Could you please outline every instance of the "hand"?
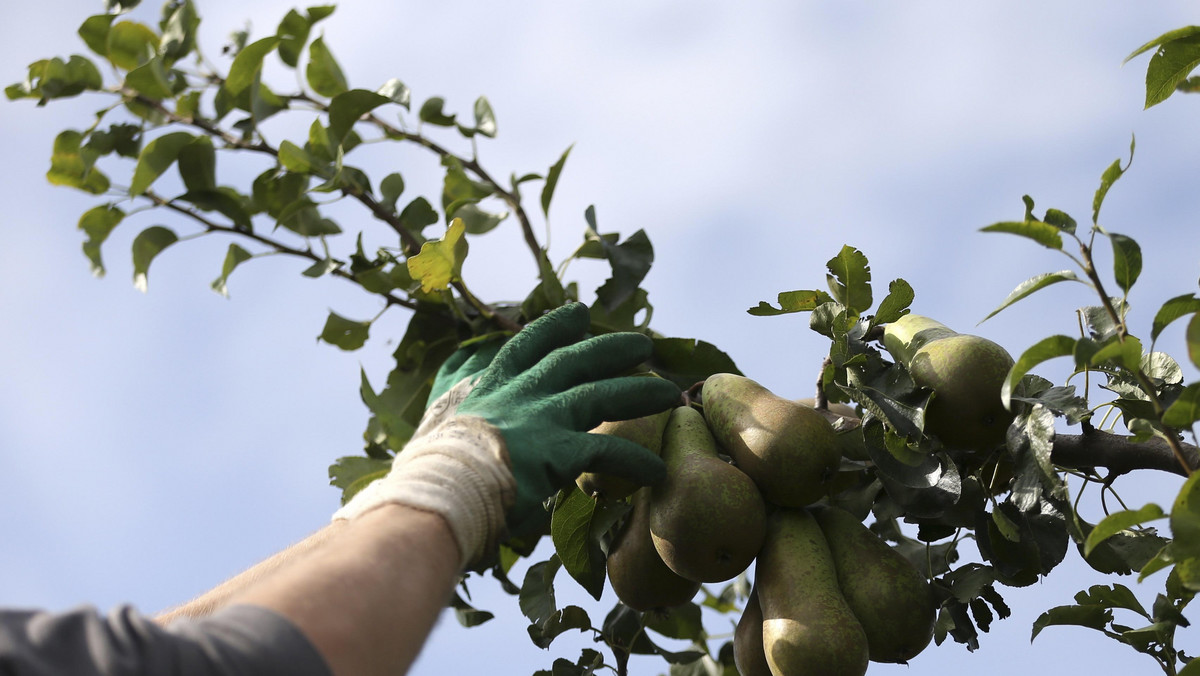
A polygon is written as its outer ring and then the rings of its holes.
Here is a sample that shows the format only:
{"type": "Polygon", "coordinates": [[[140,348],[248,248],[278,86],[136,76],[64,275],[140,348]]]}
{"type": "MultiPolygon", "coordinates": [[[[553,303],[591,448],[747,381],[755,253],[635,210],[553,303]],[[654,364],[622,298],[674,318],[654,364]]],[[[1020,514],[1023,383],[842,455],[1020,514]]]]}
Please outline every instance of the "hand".
{"type": "Polygon", "coordinates": [[[413,440],[423,436],[456,414],[458,407],[473,388],[478,377],[491,363],[508,338],[498,338],[461,348],[452,354],[442,365],[437,372],[430,394],[427,400],[426,410],[412,436],[413,440]]]}
{"type": "Polygon", "coordinates": [[[458,408],[458,416],[478,416],[499,430],[504,440],[517,484],[516,501],[506,515],[511,536],[534,533],[547,517],[541,503],[583,472],[591,471],[617,475],[645,485],[659,482],[666,474],[663,460],[636,443],[613,436],[586,433],[603,421],[623,420],[650,415],[680,404],[680,388],[665,379],[627,376],[619,377],[651,356],[653,342],[646,336],[634,333],[615,333],[582,340],[591,322],[587,306],[577,303],[558,309],[533,322],[504,345],[458,408]]]}

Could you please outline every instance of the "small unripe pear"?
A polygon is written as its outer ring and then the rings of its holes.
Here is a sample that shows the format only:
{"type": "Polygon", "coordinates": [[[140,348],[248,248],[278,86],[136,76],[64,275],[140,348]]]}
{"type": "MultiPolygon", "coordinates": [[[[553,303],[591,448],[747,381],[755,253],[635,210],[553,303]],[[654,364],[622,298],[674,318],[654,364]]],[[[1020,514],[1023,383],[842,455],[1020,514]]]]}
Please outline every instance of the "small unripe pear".
{"type": "Polygon", "coordinates": [[[651,488],[646,487],[635,492],[632,499],[632,510],[607,558],[607,574],[614,592],[624,604],[638,611],[645,611],[676,606],[691,600],[699,590],[701,584],[681,577],[668,568],[655,549],[649,527],[649,505],[651,488]]]}
{"type": "Polygon", "coordinates": [[[756,591],[752,589],[735,629],[733,642],[734,662],[740,676],[772,676],[766,657],[763,640],[763,615],[756,591]]]}

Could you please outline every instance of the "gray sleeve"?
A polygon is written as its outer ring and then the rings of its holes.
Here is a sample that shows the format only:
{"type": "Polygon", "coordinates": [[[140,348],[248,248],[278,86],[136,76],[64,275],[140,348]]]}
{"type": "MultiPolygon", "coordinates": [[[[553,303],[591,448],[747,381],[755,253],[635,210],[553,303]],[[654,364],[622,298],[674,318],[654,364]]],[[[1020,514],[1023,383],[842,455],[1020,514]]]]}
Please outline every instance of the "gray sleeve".
{"type": "Polygon", "coordinates": [[[35,676],[66,674],[82,676],[121,676],[139,674],[161,674],[175,676],[212,676],[274,674],[305,676],[331,676],[326,663],[306,637],[283,617],[262,607],[244,605],[228,607],[203,619],[181,619],[164,628],[128,606],[120,606],[103,618],[93,607],[82,607],[61,613],[0,610],[0,674],[7,676],[35,676]]]}

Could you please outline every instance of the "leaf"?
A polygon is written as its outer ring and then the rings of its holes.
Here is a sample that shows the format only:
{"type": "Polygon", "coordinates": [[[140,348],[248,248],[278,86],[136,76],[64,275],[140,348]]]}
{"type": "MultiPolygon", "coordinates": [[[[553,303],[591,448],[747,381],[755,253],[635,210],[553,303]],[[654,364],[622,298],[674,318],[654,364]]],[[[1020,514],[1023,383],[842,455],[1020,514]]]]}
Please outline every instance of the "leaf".
{"type": "Polygon", "coordinates": [[[150,99],[160,100],[172,97],[174,93],[170,79],[162,61],[159,57],[154,57],[128,73],[125,80],[125,85],[150,99]]]}
{"type": "Polygon", "coordinates": [[[438,222],[439,218],[437,213],[425,197],[418,197],[408,204],[399,215],[400,222],[404,228],[412,232],[419,233],[426,227],[438,222]]]}
{"type": "Polygon", "coordinates": [[[1178,429],[1187,429],[1195,422],[1200,419],[1200,383],[1193,383],[1186,387],[1164,413],[1162,419],[1163,424],[1178,429]]]}
{"type": "Polygon", "coordinates": [[[173,3],[173,7],[164,8],[164,14],[160,26],[162,33],[159,46],[159,54],[165,64],[172,64],[194,51],[196,39],[196,33],[200,20],[191,1],[187,1],[173,3]]]}
{"type": "Polygon", "coordinates": [[[476,609],[468,604],[455,592],[449,604],[455,611],[456,617],[461,626],[467,628],[471,628],[482,624],[494,618],[494,614],[488,611],[484,611],[476,609]]]}
{"type": "Polygon", "coordinates": [[[694,603],[684,603],[684,604],[652,613],[648,613],[644,616],[646,628],[672,639],[702,641],[705,635],[700,606],[694,603]]]}
{"type": "Polygon", "coordinates": [[[411,90],[398,79],[392,78],[385,82],[377,91],[378,94],[385,96],[391,101],[400,105],[407,110],[410,109],[411,97],[411,90]]]}
{"type": "Polygon", "coordinates": [[[715,373],[728,373],[742,375],[731,358],[715,346],[702,340],[683,338],[653,338],[654,345],[652,357],[647,363],[651,370],[685,389],[715,373]]]}
{"type": "Polygon", "coordinates": [[[1075,349],[1076,339],[1061,334],[1043,339],[1028,349],[1019,357],[1010,371],[1001,391],[1001,398],[1006,408],[1011,408],[1010,403],[1013,390],[1023,376],[1035,366],[1041,363],[1057,357],[1072,355],[1075,349]]]}
{"type": "Polygon", "coordinates": [[[229,276],[238,265],[252,258],[252,254],[234,243],[229,246],[222,268],[221,276],[212,282],[211,288],[218,293],[227,298],[229,297],[226,285],[229,276]]]}
{"type": "Polygon", "coordinates": [[[184,147],[193,142],[195,137],[185,132],[171,132],[150,141],[143,149],[139,156],[129,191],[130,195],[135,196],[143,194],[161,174],[165,172],[176,160],[180,152],[184,147]]]}
{"type": "Polygon", "coordinates": [[[455,115],[448,115],[443,110],[445,103],[444,97],[431,97],[422,105],[417,115],[421,121],[438,126],[453,126],[455,123],[455,115]]]}
{"type": "Polygon", "coordinates": [[[1043,221],[1057,227],[1061,230],[1073,234],[1076,232],[1077,224],[1075,220],[1069,215],[1059,210],[1051,208],[1046,211],[1043,221]]]}
{"type": "Polygon", "coordinates": [[[332,54],[325,44],[323,36],[313,41],[309,48],[309,59],[306,69],[306,78],[310,87],[319,95],[329,98],[335,97],[348,89],[347,80],[332,54]]]}
{"type": "Polygon", "coordinates": [[[134,272],[134,287],[143,292],[147,291],[148,269],[152,261],[161,251],[177,241],[178,237],[174,232],[164,226],[153,226],[144,230],[135,238],[132,245],[132,252],[134,272]]]}
{"type": "Polygon", "coordinates": [[[1135,375],[1141,366],[1143,353],[1140,340],[1133,336],[1127,336],[1124,341],[1115,338],[1111,340],[1091,356],[1089,361],[1091,365],[1098,366],[1109,362],[1124,368],[1135,375]]]}
{"type": "Polygon", "coordinates": [[[111,232],[123,219],[126,214],[112,203],[91,208],[82,215],[78,223],[78,228],[84,231],[88,238],[83,245],[83,251],[91,263],[91,269],[94,276],[102,277],[105,272],[100,253],[100,248],[111,232]]]}
{"type": "Polygon", "coordinates": [[[564,152],[561,156],[549,169],[541,194],[540,200],[544,215],[548,220],[548,211],[562,170],[573,147],[573,143],[564,152]]]}
{"type": "Polygon", "coordinates": [[[1084,546],[1084,557],[1089,556],[1095,547],[1109,538],[1136,525],[1163,518],[1166,516],[1158,505],[1153,503],[1149,503],[1137,510],[1124,510],[1110,514],[1098,523],[1087,536],[1084,546]]]}
{"type": "Polygon", "coordinates": [[[229,73],[224,84],[224,88],[231,96],[236,97],[252,84],[261,71],[265,57],[280,44],[280,39],[277,35],[260,39],[249,44],[238,53],[230,67],[229,73]]]}
{"type": "Polygon", "coordinates": [[[131,21],[123,21],[111,26],[106,36],[106,55],[113,65],[124,70],[133,70],[156,54],[160,38],[154,30],[143,24],[131,21]]]}
{"type": "Polygon", "coordinates": [[[1102,204],[1108,191],[1114,182],[1120,178],[1132,162],[1135,146],[1135,138],[1132,138],[1130,148],[1130,157],[1129,162],[1123,170],[1121,166],[1120,159],[1114,161],[1102,174],[1101,183],[1094,196],[1093,203],[1093,222],[1098,225],[1098,215],[1102,204]]]}
{"type": "Polygon", "coordinates": [[[421,247],[420,252],[406,261],[407,268],[414,279],[420,281],[423,292],[428,293],[437,290],[446,290],[452,282],[461,280],[461,268],[468,251],[468,244],[464,237],[465,225],[461,219],[453,219],[443,239],[425,242],[421,247]]]}
{"type": "Polygon", "coordinates": [[[75,96],[87,90],[100,90],[103,85],[102,76],[94,64],[87,58],[73,54],[66,62],[59,58],[40,60],[29,65],[26,80],[22,83],[15,84],[5,88],[7,99],[14,100],[24,98],[38,98],[40,106],[48,100],[75,96]]]}
{"type": "Polygon", "coordinates": [[[627,504],[608,501],[596,500],[583,493],[577,486],[572,485],[570,489],[560,492],[553,511],[551,521],[551,535],[558,557],[569,574],[590,594],[598,601],[604,589],[605,575],[605,555],[600,546],[600,538],[628,508],[627,504]]]}
{"type": "Polygon", "coordinates": [[[1193,294],[1184,294],[1167,300],[1157,312],[1153,321],[1151,335],[1152,342],[1156,341],[1158,337],[1166,327],[1178,319],[1190,314],[1200,312],[1200,299],[1193,294]]]}
{"type": "Polygon", "coordinates": [[[400,173],[391,173],[380,182],[381,204],[387,211],[394,212],[398,198],[403,193],[405,186],[403,178],[400,173]]]}
{"type": "Polygon", "coordinates": [[[497,132],[497,127],[494,112],[491,107],[489,101],[481,95],[476,101],[474,105],[475,129],[478,133],[490,138],[494,138],[497,132]]]}
{"type": "Polygon", "coordinates": [[[287,13],[277,29],[276,35],[279,39],[279,54],[282,61],[289,66],[293,68],[297,67],[300,55],[311,31],[313,25],[331,14],[335,6],[326,6],[309,8],[305,17],[293,9],[287,13]]]}
{"type": "Polygon", "coordinates": [[[1161,44],[1158,50],[1153,54],[1147,67],[1145,108],[1149,108],[1169,98],[1175,91],[1178,85],[1185,81],[1189,75],[1200,63],[1200,34],[1181,35],[1161,44]]]}
{"type": "Polygon", "coordinates": [[[1190,320],[1187,328],[1185,337],[1189,358],[1195,367],[1200,368],[1200,312],[1190,320]]]}
{"type": "Polygon", "coordinates": [[[1182,38],[1200,35],[1200,26],[1189,26],[1182,28],[1171,30],[1144,44],[1134,51],[1123,60],[1123,64],[1153,48],[1166,43],[1182,38]]]}
{"type": "Polygon", "coordinates": [[[108,191],[110,184],[108,178],[101,172],[93,167],[92,162],[81,154],[82,133],[72,130],[66,130],[56,135],[51,158],[51,166],[46,175],[48,181],[52,184],[73,187],[89,193],[98,195],[108,191]]]}
{"type": "Polygon", "coordinates": [[[278,159],[281,165],[290,172],[297,174],[306,174],[313,173],[322,163],[305,150],[290,141],[284,140],[279,145],[278,159]]]}
{"type": "Polygon", "coordinates": [[[780,307],[776,308],[772,306],[766,301],[760,301],[758,306],[747,309],[748,314],[756,316],[773,316],[798,312],[808,312],[814,310],[822,304],[833,301],[832,297],[825,291],[817,290],[797,290],[786,292],[779,292],[777,301],[780,307]]]}
{"type": "Polygon", "coordinates": [[[983,319],[980,323],[989,319],[1008,307],[1042,289],[1053,284],[1064,281],[1071,281],[1082,282],[1072,270],[1064,270],[1059,272],[1038,274],[1021,283],[1005,298],[1003,302],[983,319]]]}
{"type": "Polygon", "coordinates": [[[465,225],[467,234],[476,235],[484,234],[495,228],[509,216],[507,211],[496,213],[485,211],[473,203],[468,202],[457,208],[449,215],[453,218],[459,218],[463,220],[465,225]]]}
{"type": "Polygon", "coordinates": [[[653,247],[644,230],[639,229],[618,245],[603,241],[605,256],[609,262],[612,274],[596,291],[598,303],[611,313],[632,297],[650,269],[654,259],[653,247]]]}
{"type": "Polygon", "coordinates": [[[1057,625],[1072,625],[1086,627],[1102,631],[1113,619],[1111,609],[1097,605],[1076,606],[1059,606],[1042,613],[1034,622],[1031,638],[1031,642],[1038,636],[1045,627],[1057,625]]]}
{"type": "Polygon", "coordinates": [[[330,142],[335,146],[341,145],[346,135],[356,122],[364,115],[378,107],[390,101],[388,97],[378,93],[360,89],[353,89],[336,95],[329,104],[329,130],[330,142]]]}
{"type": "Polygon", "coordinates": [[[209,136],[198,136],[179,150],[177,159],[179,172],[184,184],[188,191],[208,191],[217,189],[215,170],[216,157],[214,148],[209,136]]]}
{"type": "Polygon", "coordinates": [[[1113,244],[1114,264],[1114,275],[1117,283],[1127,295],[1140,274],[1142,266],[1142,255],[1139,245],[1131,238],[1114,233],[1110,235],[1113,244]]]}
{"type": "MultiPolygon", "coordinates": [[[[531,639],[536,646],[547,649],[555,638],[569,630],[588,630],[591,626],[591,621],[586,611],[578,606],[572,605],[556,611],[540,624],[532,624],[527,628],[531,639]]],[[[577,673],[585,673],[581,671],[577,673]]]]}
{"type": "Polygon", "coordinates": [[[895,279],[889,285],[889,293],[880,303],[870,323],[870,327],[896,321],[909,312],[909,307],[913,301],[915,296],[913,289],[904,279],[895,279]]]}
{"type": "Polygon", "coordinates": [[[90,49],[99,56],[107,57],[107,36],[113,22],[117,15],[105,13],[88,17],[81,25],[77,32],[90,49]]]}
{"type": "Polygon", "coordinates": [[[871,276],[867,258],[862,252],[845,244],[839,253],[827,262],[827,279],[830,291],[836,301],[859,314],[870,308],[873,303],[870,285],[871,276]]]}
{"type": "Polygon", "coordinates": [[[345,351],[352,351],[361,348],[368,339],[371,321],[354,321],[341,316],[331,311],[319,337],[323,341],[336,346],[345,351]]]}
{"type": "Polygon", "coordinates": [[[1013,234],[1031,239],[1048,248],[1062,250],[1062,243],[1061,230],[1053,225],[1043,222],[1034,220],[1021,222],[999,222],[981,229],[981,232],[999,232],[1013,234]]]}
{"type": "Polygon", "coordinates": [[[556,609],[555,595],[553,582],[561,564],[556,555],[547,560],[533,565],[527,571],[519,595],[519,606],[522,613],[533,623],[539,625],[551,617],[556,609]]]}

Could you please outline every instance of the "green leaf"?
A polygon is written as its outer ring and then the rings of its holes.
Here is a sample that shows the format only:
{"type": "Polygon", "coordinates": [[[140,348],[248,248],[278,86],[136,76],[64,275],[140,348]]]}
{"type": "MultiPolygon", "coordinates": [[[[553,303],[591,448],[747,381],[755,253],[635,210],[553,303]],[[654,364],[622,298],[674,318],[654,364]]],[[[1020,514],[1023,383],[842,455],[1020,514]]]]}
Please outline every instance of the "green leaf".
{"type": "Polygon", "coordinates": [[[438,126],[451,126],[455,124],[455,115],[447,115],[443,110],[445,102],[443,97],[430,97],[421,107],[418,114],[421,121],[438,126]]]}
{"type": "Polygon", "coordinates": [[[1178,319],[1187,315],[1200,312],[1200,299],[1193,294],[1184,294],[1167,300],[1157,312],[1153,321],[1151,334],[1152,342],[1156,341],[1158,337],[1166,327],[1178,319]]]}
{"type": "Polygon", "coordinates": [[[175,162],[183,148],[194,141],[195,137],[185,132],[171,132],[157,138],[146,144],[139,156],[129,191],[130,195],[135,196],[143,194],[151,185],[161,175],[175,162]]]}
{"type": "Polygon", "coordinates": [[[1162,420],[1163,424],[1179,429],[1187,429],[1195,422],[1200,419],[1200,383],[1194,383],[1187,386],[1164,412],[1162,420]]]}
{"type": "Polygon", "coordinates": [[[1200,35],[1200,26],[1190,26],[1172,30],[1167,32],[1144,44],[1134,51],[1124,59],[1123,63],[1125,63],[1157,46],[1179,39],[1200,35]]]}
{"type": "Polygon", "coordinates": [[[1123,170],[1120,159],[1114,161],[1102,174],[1101,183],[1094,196],[1093,203],[1093,223],[1098,225],[1098,215],[1102,204],[1110,188],[1128,169],[1132,162],[1135,146],[1135,137],[1131,139],[1130,152],[1130,159],[1123,170]]]}
{"type": "Polygon", "coordinates": [[[328,475],[330,479],[330,484],[343,490],[341,503],[345,504],[358,492],[375,480],[383,477],[390,471],[392,458],[375,458],[358,456],[339,457],[328,469],[328,475]]]}
{"type": "Polygon", "coordinates": [[[981,229],[982,232],[999,232],[1013,234],[1031,239],[1048,248],[1062,250],[1062,243],[1061,230],[1055,226],[1044,222],[1036,221],[1012,222],[999,222],[981,229]]]}
{"type": "Polygon", "coordinates": [[[915,297],[912,287],[903,279],[897,279],[890,282],[888,295],[881,301],[875,315],[871,318],[870,327],[895,321],[909,312],[909,308],[915,297]]]}
{"type": "Polygon", "coordinates": [[[313,41],[309,48],[309,61],[306,68],[306,77],[309,85],[317,94],[329,98],[333,98],[349,89],[346,78],[332,54],[325,44],[322,36],[313,41]]]}
{"type": "Polygon", "coordinates": [[[459,594],[455,593],[450,601],[450,605],[455,611],[456,617],[461,626],[467,628],[471,628],[482,624],[494,618],[494,614],[488,611],[479,610],[471,606],[463,600],[459,594]]]}
{"type": "Polygon", "coordinates": [[[1006,408],[1010,408],[1010,400],[1014,389],[1024,375],[1030,371],[1033,367],[1041,363],[1057,357],[1072,355],[1075,349],[1076,339],[1061,334],[1043,339],[1028,349],[1019,357],[1010,371],[1001,391],[1001,398],[1006,408]]]}
{"type": "Polygon", "coordinates": [[[196,34],[200,19],[191,0],[185,0],[165,7],[163,19],[160,23],[162,34],[159,46],[159,53],[165,64],[172,64],[192,52],[195,48],[196,34]]]}
{"type": "Polygon", "coordinates": [[[207,136],[198,136],[179,150],[177,159],[179,172],[182,180],[188,191],[208,191],[217,189],[215,169],[216,158],[211,139],[207,136]]]}
{"type": "Polygon", "coordinates": [[[593,499],[573,485],[567,490],[561,491],[555,505],[551,521],[551,537],[557,554],[567,572],[594,598],[599,600],[604,589],[605,575],[605,555],[600,546],[600,539],[630,507],[626,503],[593,499]]]}
{"type": "Polygon", "coordinates": [[[1146,91],[1145,108],[1149,108],[1169,98],[1175,91],[1177,86],[1185,81],[1193,70],[1200,64],[1200,34],[1181,35],[1161,44],[1150,60],[1146,75],[1146,91]]]}
{"type": "Polygon", "coordinates": [[[509,215],[507,211],[496,213],[485,211],[472,202],[466,202],[449,214],[453,218],[460,218],[464,221],[467,233],[474,235],[485,234],[493,229],[506,219],[509,215]]]}
{"type": "Polygon", "coordinates": [[[845,244],[839,254],[827,262],[827,280],[833,299],[860,315],[873,305],[870,283],[871,277],[867,257],[860,251],[845,244]]]}
{"type": "MultiPolygon", "coordinates": [[[[591,626],[591,621],[586,611],[578,606],[571,605],[555,611],[542,624],[532,624],[527,628],[531,639],[535,645],[544,649],[548,648],[555,638],[569,630],[588,630],[591,626]]],[[[574,673],[585,673],[583,670],[574,673]]],[[[572,670],[576,667],[571,665],[572,670]]]]}
{"type": "Polygon", "coordinates": [[[381,204],[387,211],[394,212],[397,200],[404,191],[405,185],[403,178],[400,173],[391,173],[380,182],[381,204]]]}
{"type": "Polygon", "coordinates": [[[1190,320],[1187,328],[1185,337],[1189,358],[1195,367],[1200,368],[1200,314],[1197,314],[1190,320]]]}
{"type": "Polygon", "coordinates": [[[1059,272],[1039,274],[1021,283],[1005,298],[1003,302],[983,319],[980,323],[989,319],[1008,307],[1042,289],[1053,284],[1064,281],[1074,281],[1082,283],[1072,270],[1064,270],[1059,272]]]}
{"type": "Polygon", "coordinates": [[[1185,482],[1178,493],[1170,514],[1170,523],[1173,539],[1171,546],[1171,553],[1176,562],[1186,559],[1200,558],[1200,472],[1195,472],[1185,482]]]}
{"type": "Polygon", "coordinates": [[[377,91],[377,93],[386,97],[391,101],[400,105],[407,110],[410,109],[411,101],[411,90],[398,79],[392,78],[385,82],[377,91]]]}
{"type": "Polygon", "coordinates": [[[107,57],[108,53],[107,40],[109,31],[117,15],[105,13],[88,17],[81,25],[77,32],[89,49],[100,56],[107,57]]]}
{"type": "Polygon", "coordinates": [[[731,373],[741,375],[740,371],[729,356],[710,343],[701,340],[684,338],[654,338],[653,354],[648,364],[652,371],[674,382],[685,389],[715,373],[731,373]]]}
{"type": "Polygon", "coordinates": [[[100,90],[103,86],[102,76],[93,63],[87,58],[74,54],[65,62],[59,58],[40,60],[29,65],[25,81],[5,88],[7,99],[14,100],[24,98],[39,98],[39,106],[52,99],[72,97],[88,90],[100,90]]]}
{"type": "Polygon", "coordinates": [[[133,70],[156,54],[160,38],[154,30],[143,24],[131,21],[123,21],[114,25],[108,30],[106,38],[106,55],[113,65],[124,70],[133,70]]]}
{"type": "Polygon", "coordinates": [[[278,223],[284,227],[304,237],[312,237],[337,234],[342,231],[332,220],[322,217],[315,204],[307,198],[303,198],[290,205],[281,212],[278,218],[278,223]]]}
{"type": "Polygon", "coordinates": [[[228,249],[222,268],[222,274],[210,284],[212,289],[228,299],[227,282],[229,276],[237,266],[251,258],[252,254],[235,243],[231,243],[228,249]]]}
{"type": "Polygon", "coordinates": [[[280,143],[278,156],[280,164],[288,171],[297,174],[305,174],[314,173],[317,168],[323,166],[320,161],[305,150],[290,141],[285,140],[280,143]]]}
{"type": "Polygon", "coordinates": [[[293,68],[297,67],[300,55],[311,31],[311,22],[293,8],[283,18],[277,29],[276,36],[279,40],[278,49],[281,60],[287,65],[293,68]]]}
{"type": "Polygon", "coordinates": [[[1076,232],[1077,224],[1075,220],[1068,214],[1059,210],[1051,208],[1046,211],[1043,221],[1057,227],[1061,230],[1073,234],[1076,232]]]}
{"type": "Polygon", "coordinates": [[[429,241],[423,244],[419,253],[407,260],[407,267],[413,278],[420,281],[422,289],[425,293],[447,289],[451,283],[461,279],[461,268],[468,251],[467,241],[464,237],[465,225],[461,219],[455,219],[450,225],[445,236],[442,240],[429,241]]]}
{"type": "Polygon", "coordinates": [[[336,346],[345,351],[352,351],[361,348],[369,337],[371,321],[354,321],[341,316],[331,311],[318,339],[336,346]]]}
{"type": "Polygon", "coordinates": [[[1139,340],[1133,336],[1129,336],[1123,341],[1113,339],[1090,357],[1090,364],[1094,366],[1102,365],[1108,362],[1122,366],[1132,373],[1136,373],[1140,368],[1142,361],[1142,346],[1139,340]]]}
{"type": "Polygon", "coordinates": [[[355,89],[346,91],[335,96],[329,104],[329,134],[331,143],[335,146],[341,145],[346,135],[357,121],[364,115],[378,107],[390,101],[388,97],[378,93],[360,89],[355,89]]]}
{"type": "Polygon", "coordinates": [[[247,204],[247,199],[232,188],[227,187],[213,189],[190,191],[176,198],[178,200],[189,202],[204,211],[217,211],[231,220],[234,226],[245,232],[250,232],[252,228],[251,216],[247,204]]]}
{"type": "Polygon", "coordinates": [[[178,241],[177,235],[168,228],[161,226],[153,226],[146,229],[136,236],[132,245],[132,253],[134,272],[134,284],[137,289],[143,292],[147,291],[148,275],[148,270],[151,263],[161,251],[178,241]]]}
{"type": "Polygon", "coordinates": [[[406,206],[398,216],[403,227],[411,232],[419,233],[426,227],[439,221],[438,214],[427,200],[423,197],[417,197],[406,206]]]}
{"type": "Polygon", "coordinates": [[[92,194],[101,194],[107,191],[110,186],[108,178],[101,172],[93,167],[92,160],[86,159],[81,153],[82,133],[72,130],[66,130],[56,135],[51,158],[51,166],[47,173],[47,180],[52,184],[73,187],[92,194]]]}
{"type": "Polygon", "coordinates": [[[105,272],[100,253],[100,248],[111,232],[123,219],[126,214],[112,203],[91,208],[82,215],[78,223],[78,228],[84,231],[88,238],[84,243],[82,248],[91,263],[92,274],[101,278],[105,272]]]}
{"type": "Polygon", "coordinates": [[[543,211],[544,216],[548,219],[548,211],[560,176],[566,161],[573,147],[573,143],[564,152],[561,156],[550,168],[547,174],[541,195],[540,201],[543,211]]]}
{"type": "Polygon", "coordinates": [[[748,314],[756,316],[773,316],[798,312],[810,312],[825,303],[832,302],[832,298],[827,292],[819,290],[797,290],[786,292],[779,292],[777,300],[779,307],[773,307],[768,301],[760,301],[758,306],[747,309],[748,314]]]}
{"type": "Polygon", "coordinates": [[[701,641],[705,636],[700,606],[694,603],[686,603],[660,612],[647,613],[644,617],[646,622],[646,628],[672,639],[701,641]]]}
{"type": "Polygon", "coordinates": [[[122,14],[130,11],[140,4],[141,0],[105,0],[105,5],[106,11],[112,14],[122,14]]]}
{"type": "Polygon", "coordinates": [[[160,100],[173,97],[175,93],[161,58],[155,57],[150,59],[140,66],[128,72],[125,81],[126,86],[151,99],[160,100]]]}
{"type": "Polygon", "coordinates": [[[605,255],[609,262],[613,274],[596,290],[598,302],[607,312],[613,312],[633,297],[652,265],[654,257],[653,247],[644,230],[640,229],[619,244],[612,244],[602,239],[605,255]]]}
{"type": "Polygon", "coordinates": [[[495,137],[497,131],[497,127],[494,113],[486,97],[480,96],[476,101],[474,105],[475,131],[487,137],[491,138],[495,137]]]}
{"type": "Polygon", "coordinates": [[[224,84],[224,89],[232,96],[236,97],[254,82],[262,68],[265,57],[280,44],[280,37],[272,36],[260,39],[249,44],[238,53],[230,67],[229,73],[224,84]]]}
{"type": "Polygon", "coordinates": [[[556,605],[553,581],[562,564],[556,555],[547,560],[533,565],[527,571],[519,595],[519,606],[521,611],[532,623],[540,625],[550,618],[556,610],[556,605]]]}
{"type": "Polygon", "coordinates": [[[1166,516],[1158,505],[1153,503],[1149,503],[1137,510],[1123,510],[1109,515],[1099,522],[1088,535],[1084,545],[1084,557],[1089,556],[1095,547],[1109,538],[1136,525],[1163,518],[1166,516]]]}

